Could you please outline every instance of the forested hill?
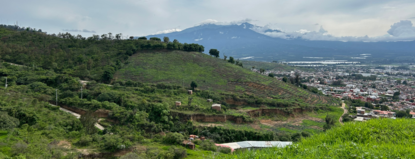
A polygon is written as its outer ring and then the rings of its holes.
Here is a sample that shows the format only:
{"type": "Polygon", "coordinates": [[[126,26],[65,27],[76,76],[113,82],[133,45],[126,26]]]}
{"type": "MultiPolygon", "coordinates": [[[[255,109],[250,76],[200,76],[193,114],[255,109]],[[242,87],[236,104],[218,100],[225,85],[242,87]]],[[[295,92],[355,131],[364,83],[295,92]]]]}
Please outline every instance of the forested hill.
{"type": "Polygon", "coordinates": [[[111,33],[99,36],[97,35],[87,38],[79,35],[75,36],[68,33],[48,35],[40,30],[28,28],[22,28],[15,26],[8,26],[2,25],[0,28],[0,59],[9,62],[34,67],[41,67],[45,69],[52,69],[58,73],[63,73],[79,77],[83,79],[101,81],[106,83],[110,82],[115,71],[121,68],[131,55],[140,50],[157,50],[164,49],[203,52],[204,48],[203,45],[180,43],[176,39],[172,42],[168,39],[150,38],[141,38],[137,40],[129,40],[120,39],[121,34],[112,35],[111,33]]]}
{"type": "Polygon", "coordinates": [[[96,35],[86,38],[79,35],[75,36],[68,33],[55,35],[49,35],[39,30],[8,27],[2,26],[0,30],[0,58],[4,61],[32,67],[40,67],[44,69],[52,70],[57,73],[78,77],[84,80],[93,80],[106,83],[118,83],[122,85],[127,81],[131,80],[144,83],[166,83],[188,87],[192,81],[199,83],[199,88],[223,92],[233,92],[241,95],[245,93],[280,100],[278,101],[263,101],[258,103],[270,103],[274,105],[304,105],[333,104],[332,99],[312,93],[308,90],[257,74],[240,67],[242,64],[235,60],[229,62],[200,53],[204,51],[203,45],[180,43],[176,40],[171,41],[167,38],[162,39],[153,37],[148,39],[146,37],[125,39],[120,39],[121,34],[104,34],[100,36],[96,35]]]}

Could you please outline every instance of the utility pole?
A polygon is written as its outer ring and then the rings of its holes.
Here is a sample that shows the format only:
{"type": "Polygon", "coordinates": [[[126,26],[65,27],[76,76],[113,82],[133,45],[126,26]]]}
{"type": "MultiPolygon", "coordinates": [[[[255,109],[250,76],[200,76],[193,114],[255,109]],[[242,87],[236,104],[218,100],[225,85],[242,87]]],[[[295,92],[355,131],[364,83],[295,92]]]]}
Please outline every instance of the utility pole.
{"type": "Polygon", "coordinates": [[[7,89],[8,86],[7,81],[7,76],[6,79],[5,88],[7,89]]]}
{"type": "Polygon", "coordinates": [[[57,88],[56,90],[56,106],[58,106],[58,101],[57,92],[57,88]]]}
{"type": "Polygon", "coordinates": [[[83,97],[82,90],[83,90],[81,85],[81,100],[83,97]]]}

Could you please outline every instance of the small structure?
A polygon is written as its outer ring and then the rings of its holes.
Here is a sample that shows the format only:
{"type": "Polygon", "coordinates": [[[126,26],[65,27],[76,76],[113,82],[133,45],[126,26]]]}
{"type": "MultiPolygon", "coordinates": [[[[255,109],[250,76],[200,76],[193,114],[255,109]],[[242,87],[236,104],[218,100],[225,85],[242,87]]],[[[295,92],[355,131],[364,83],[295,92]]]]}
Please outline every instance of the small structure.
{"type": "Polygon", "coordinates": [[[218,111],[221,111],[221,104],[212,104],[212,109],[214,109],[218,111]]]}
{"type": "Polygon", "coordinates": [[[207,102],[213,102],[213,100],[211,99],[207,99],[207,102]]]}
{"type": "Polygon", "coordinates": [[[184,146],[193,150],[195,149],[195,144],[188,140],[184,140],[182,143],[184,146]]]}
{"type": "Polygon", "coordinates": [[[268,148],[273,147],[281,147],[279,148],[285,147],[289,145],[292,145],[292,142],[288,141],[243,141],[239,142],[228,143],[218,144],[214,144],[217,146],[230,148],[232,152],[237,149],[245,149],[249,150],[254,149],[268,148]]]}
{"type": "Polygon", "coordinates": [[[410,115],[412,115],[412,118],[415,118],[415,112],[411,111],[410,110],[410,115]]]}
{"type": "Polygon", "coordinates": [[[353,120],[356,121],[363,122],[364,121],[364,117],[357,117],[353,120]]]}
{"type": "Polygon", "coordinates": [[[177,106],[181,106],[181,101],[176,101],[175,104],[177,106]]]}
{"type": "Polygon", "coordinates": [[[188,94],[192,95],[193,94],[193,90],[188,90],[188,94]]]}

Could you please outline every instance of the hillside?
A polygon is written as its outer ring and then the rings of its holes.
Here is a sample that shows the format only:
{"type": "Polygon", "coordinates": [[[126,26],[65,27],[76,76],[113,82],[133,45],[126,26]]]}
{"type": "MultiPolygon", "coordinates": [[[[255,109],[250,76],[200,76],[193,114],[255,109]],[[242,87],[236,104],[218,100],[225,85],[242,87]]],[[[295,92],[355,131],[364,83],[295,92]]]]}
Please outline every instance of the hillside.
{"type": "Polygon", "coordinates": [[[148,83],[164,83],[178,85],[185,87],[189,87],[191,82],[194,81],[198,84],[198,88],[204,90],[211,90],[219,93],[224,92],[231,92],[242,95],[251,95],[279,100],[290,100],[293,104],[297,102],[309,105],[327,104],[333,102],[331,98],[317,95],[305,90],[269,77],[264,75],[259,74],[230,63],[221,59],[216,58],[197,52],[169,51],[141,51],[132,56],[124,67],[118,70],[115,74],[115,80],[130,80],[148,83]]]}
{"type": "Polygon", "coordinates": [[[244,151],[233,156],[222,157],[225,158],[269,159],[274,158],[296,158],[301,159],[308,158],[312,159],[323,158],[341,159],[348,158],[414,158],[415,154],[413,150],[415,147],[413,143],[415,139],[413,131],[415,123],[415,120],[405,119],[373,119],[366,122],[354,123],[347,123],[343,126],[337,127],[329,130],[325,133],[323,133],[304,139],[300,142],[291,146],[284,148],[275,148],[259,150],[244,151]]]}
{"type": "Polygon", "coordinates": [[[293,71],[298,70],[310,72],[316,71],[315,70],[311,68],[297,67],[286,65],[278,63],[272,62],[251,61],[244,60],[242,61],[243,63],[245,68],[250,69],[253,67],[254,67],[257,69],[261,69],[276,71],[293,71]]]}

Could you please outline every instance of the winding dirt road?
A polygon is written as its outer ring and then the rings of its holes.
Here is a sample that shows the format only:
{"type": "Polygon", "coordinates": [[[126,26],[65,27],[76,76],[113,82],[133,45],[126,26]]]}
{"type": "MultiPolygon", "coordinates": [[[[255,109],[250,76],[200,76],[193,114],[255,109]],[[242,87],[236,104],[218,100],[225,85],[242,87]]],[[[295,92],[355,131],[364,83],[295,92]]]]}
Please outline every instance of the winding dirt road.
{"type": "Polygon", "coordinates": [[[339,119],[339,122],[343,125],[344,124],[342,120],[343,120],[342,117],[344,114],[348,113],[348,111],[345,107],[345,104],[343,100],[342,103],[342,108],[344,111],[342,115],[339,119]]]}

